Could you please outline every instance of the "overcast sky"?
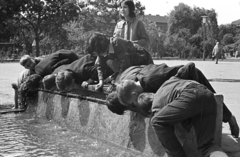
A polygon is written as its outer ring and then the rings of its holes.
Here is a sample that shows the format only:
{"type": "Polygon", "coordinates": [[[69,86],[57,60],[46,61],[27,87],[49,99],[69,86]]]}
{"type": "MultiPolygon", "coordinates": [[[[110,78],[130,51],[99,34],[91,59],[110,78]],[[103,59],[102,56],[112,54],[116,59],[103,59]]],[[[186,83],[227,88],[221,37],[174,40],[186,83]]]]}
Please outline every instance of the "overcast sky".
{"type": "Polygon", "coordinates": [[[192,7],[194,6],[207,9],[215,9],[215,10],[218,15],[217,20],[218,18],[218,24],[228,24],[232,22],[233,21],[240,19],[240,0],[138,0],[146,7],[145,14],[150,14],[154,15],[158,14],[162,16],[166,15],[177,5],[181,2],[186,4],[192,7]]]}

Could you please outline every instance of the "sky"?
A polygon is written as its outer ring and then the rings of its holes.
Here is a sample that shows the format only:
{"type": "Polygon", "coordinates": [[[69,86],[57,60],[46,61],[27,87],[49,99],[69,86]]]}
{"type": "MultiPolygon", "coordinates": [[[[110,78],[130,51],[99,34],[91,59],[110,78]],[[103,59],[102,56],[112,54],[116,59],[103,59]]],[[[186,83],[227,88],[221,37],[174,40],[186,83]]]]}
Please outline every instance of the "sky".
{"type": "Polygon", "coordinates": [[[218,25],[225,24],[229,24],[236,20],[240,19],[240,0],[138,0],[142,3],[141,4],[145,6],[145,15],[150,14],[154,15],[159,14],[160,16],[164,16],[168,14],[172,10],[173,10],[175,5],[176,6],[181,2],[193,8],[194,6],[207,9],[215,9],[215,11],[218,15],[217,20],[218,18],[218,25]]]}

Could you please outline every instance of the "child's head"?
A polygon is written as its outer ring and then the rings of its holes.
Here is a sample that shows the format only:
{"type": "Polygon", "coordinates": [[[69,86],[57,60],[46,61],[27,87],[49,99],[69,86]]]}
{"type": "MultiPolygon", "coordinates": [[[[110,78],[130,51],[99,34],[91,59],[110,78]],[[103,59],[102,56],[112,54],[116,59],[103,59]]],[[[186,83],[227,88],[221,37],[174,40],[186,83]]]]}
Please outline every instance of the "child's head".
{"type": "Polygon", "coordinates": [[[31,74],[33,75],[28,76],[24,82],[22,84],[20,88],[23,90],[29,89],[27,90],[33,91],[37,90],[37,89],[39,86],[41,82],[42,78],[40,75],[36,74],[31,74]]]}
{"type": "Polygon", "coordinates": [[[117,86],[116,89],[119,101],[124,105],[127,106],[133,105],[137,105],[137,99],[139,94],[141,93],[138,86],[137,85],[135,81],[131,80],[125,80],[121,81],[117,86]]]}
{"type": "Polygon", "coordinates": [[[32,59],[29,55],[25,55],[23,56],[22,56],[20,60],[20,64],[26,68],[27,69],[35,69],[33,68],[37,65],[36,64],[33,58],[32,59]]]}
{"type": "Polygon", "coordinates": [[[55,81],[56,75],[54,74],[50,74],[52,75],[48,75],[44,77],[42,81],[44,89],[49,90],[50,90],[55,87],[56,87],[55,81]]]}
{"type": "Polygon", "coordinates": [[[132,18],[135,17],[136,17],[135,10],[135,5],[133,1],[131,0],[125,0],[122,2],[121,3],[120,18],[125,19],[126,16],[127,18],[127,16],[132,18]]]}
{"type": "Polygon", "coordinates": [[[143,93],[139,95],[138,98],[138,109],[141,114],[147,117],[149,117],[151,114],[151,110],[152,104],[154,97],[154,93],[143,93]]]}
{"type": "Polygon", "coordinates": [[[96,32],[92,34],[89,40],[89,44],[86,50],[86,52],[94,56],[95,55],[103,55],[105,56],[107,52],[108,47],[110,42],[106,35],[98,32],[96,32]]]}
{"type": "Polygon", "coordinates": [[[127,111],[127,107],[121,104],[118,99],[117,94],[116,92],[113,92],[109,94],[108,95],[106,99],[106,104],[109,110],[113,112],[114,113],[118,114],[119,115],[123,115],[125,111],[126,109],[127,111]]]}
{"type": "Polygon", "coordinates": [[[74,81],[75,81],[73,77],[73,73],[71,71],[65,70],[66,71],[62,71],[58,72],[58,73],[55,78],[56,87],[60,90],[65,91],[70,91],[72,88],[74,81]]]}

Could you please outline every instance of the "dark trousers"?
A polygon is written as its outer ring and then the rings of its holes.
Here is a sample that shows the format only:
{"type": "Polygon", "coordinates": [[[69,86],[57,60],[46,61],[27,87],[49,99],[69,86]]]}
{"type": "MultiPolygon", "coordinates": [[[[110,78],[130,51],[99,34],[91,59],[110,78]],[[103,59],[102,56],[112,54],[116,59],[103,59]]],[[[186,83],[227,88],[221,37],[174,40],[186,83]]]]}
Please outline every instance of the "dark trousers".
{"type": "Polygon", "coordinates": [[[155,112],[151,120],[152,125],[155,132],[158,138],[162,144],[166,151],[169,157],[187,157],[183,149],[174,132],[174,124],[182,122],[183,127],[185,128],[189,126],[186,126],[184,122],[189,121],[191,126],[194,126],[198,147],[204,156],[208,154],[210,150],[216,147],[220,148],[213,143],[216,121],[216,102],[213,93],[204,86],[199,84],[189,84],[183,91],[178,98],[174,100],[157,112],[155,112]]]}
{"type": "Polygon", "coordinates": [[[218,62],[220,54],[218,52],[215,56],[215,61],[216,59],[215,63],[218,64],[218,62]]]}
{"type": "MultiPolygon", "coordinates": [[[[204,75],[200,70],[196,68],[194,63],[191,62],[187,64],[186,65],[179,69],[178,73],[175,75],[182,79],[187,79],[194,80],[202,84],[208,88],[211,92],[216,93],[215,91],[207,79],[204,75]]],[[[231,112],[223,102],[223,119],[222,121],[226,123],[227,122],[229,122],[232,116],[232,114],[231,112]]]]}

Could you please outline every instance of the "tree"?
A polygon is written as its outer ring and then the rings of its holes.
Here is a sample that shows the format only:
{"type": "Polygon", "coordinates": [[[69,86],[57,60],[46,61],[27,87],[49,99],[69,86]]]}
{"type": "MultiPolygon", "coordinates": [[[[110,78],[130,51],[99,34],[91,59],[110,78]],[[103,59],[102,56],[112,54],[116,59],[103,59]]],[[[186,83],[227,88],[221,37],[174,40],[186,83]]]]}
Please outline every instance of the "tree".
{"type": "Polygon", "coordinates": [[[17,0],[14,5],[13,2],[8,0],[0,0],[0,34],[0,42],[9,42],[10,38],[14,36],[14,33],[17,28],[17,26],[15,24],[19,22],[14,20],[14,13],[20,11],[20,5],[17,0]]]}
{"type": "MultiPolygon", "coordinates": [[[[43,34],[48,35],[51,37],[57,35],[61,36],[65,33],[63,29],[62,28],[62,24],[72,20],[77,16],[78,16],[79,11],[79,7],[72,3],[70,3],[66,0],[60,0],[56,1],[48,0],[17,0],[15,1],[9,1],[9,4],[8,9],[10,5],[11,6],[15,6],[11,8],[13,8],[17,7],[17,9],[11,9],[11,13],[14,14],[13,19],[23,26],[29,25],[28,26],[28,28],[30,28],[32,33],[34,34],[34,39],[36,43],[36,56],[38,56],[40,51],[39,48],[39,43],[43,35],[43,34]]],[[[8,1],[9,0],[2,0],[4,1],[8,1]]],[[[57,38],[60,39],[62,38],[57,38]]]]}
{"type": "MultiPolygon", "coordinates": [[[[68,35],[68,40],[70,40],[73,46],[78,48],[82,52],[84,51],[84,47],[88,38],[92,31],[98,31],[102,33],[107,34],[110,38],[113,34],[113,32],[116,25],[119,19],[119,2],[121,1],[115,0],[108,1],[104,0],[99,0],[97,1],[82,1],[79,3],[77,3],[81,11],[78,17],[75,21],[71,21],[66,24],[63,25],[63,28],[67,31],[68,35]]],[[[146,7],[142,6],[140,2],[136,1],[135,4],[137,11],[138,14],[140,15],[144,13],[143,11],[146,7]]]]}
{"type": "Polygon", "coordinates": [[[219,39],[223,39],[224,35],[229,34],[229,33],[232,34],[233,37],[237,36],[240,32],[240,28],[239,30],[236,25],[228,24],[224,25],[220,25],[219,28],[219,39]]]}
{"type": "Polygon", "coordinates": [[[176,34],[172,34],[174,35],[168,36],[168,38],[166,38],[165,44],[168,49],[168,51],[169,49],[171,53],[170,56],[179,56],[181,59],[183,55],[182,54],[182,53],[186,47],[186,41],[182,38],[181,38],[176,34]]]}
{"type": "Polygon", "coordinates": [[[174,10],[171,11],[169,15],[168,22],[169,26],[168,31],[168,35],[171,35],[179,32],[179,30],[184,28],[189,29],[189,30],[191,34],[192,35],[196,34],[202,27],[202,17],[200,17],[204,15],[208,16],[208,26],[209,31],[208,33],[214,38],[216,38],[218,34],[217,15],[214,9],[210,10],[207,10],[203,8],[195,7],[193,9],[189,6],[183,3],[178,4],[180,5],[174,7],[174,10]]]}
{"type": "Polygon", "coordinates": [[[196,7],[192,8],[189,6],[183,3],[179,3],[179,5],[174,7],[174,10],[171,11],[169,15],[168,22],[169,26],[168,33],[170,35],[176,33],[178,33],[179,30],[183,28],[189,29],[192,35],[197,33],[200,27],[201,29],[202,25],[202,18],[201,16],[205,15],[209,16],[208,17],[209,26],[210,24],[213,28],[212,27],[213,34],[217,34],[218,33],[217,16],[217,15],[214,9],[210,10],[207,10],[203,8],[196,7]]]}
{"type": "MultiPolygon", "coordinates": [[[[76,37],[76,33],[82,37],[82,33],[88,32],[94,30],[107,34],[108,36],[112,36],[116,24],[119,19],[119,14],[118,10],[119,4],[119,0],[112,0],[109,2],[105,0],[92,1],[88,0],[84,2],[76,0],[60,0],[56,1],[50,0],[17,0],[13,1],[5,0],[0,0],[0,15],[1,15],[0,19],[4,18],[4,24],[0,24],[0,28],[5,28],[0,30],[0,34],[8,31],[11,37],[5,35],[8,41],[16,36],[19,36],[19,42],[23,42],[30,47],[34,39],[36,43],[36,56],[38,56],[40,52],[40,45],[44,51],[50,47],[55,47],[56,49],[63,48],[69,48],[72,46],[79,46],[84,39],[76,37]],[[75,41],[72,44],[71,41],[75,41]]],[[[143,14],[144,7],[138,0],[135,4],[139,14],[143,14]]]]}
{"type": "Polygon", "coordinates": [[[171,35],[175,33],[178,33],[179,29],[186,28],[187,28],[191,27],[192,17],[191,18],[192,12],[192,11],[191,7],[183,3],[179,3],[179,5],[174,7],[174,10],[171,11],[169,15],[168,22],[169,27],[168,28],[168,34],[171,35]]]}
{"type": "MultiPolygon", "coordinates": [[[[82,28],[86,31],[94,30],[99,31],[106,34],[112,37],[115,26],[119,20],[119,6],[121,1],[119,0],[112,0],[108,1],[104,0],[100,0],[94,1],[89,0],[84,3],[86,4],[81,4],[85,2],[83,2],[78,5],[82,7],[82,10],[78,20],[78,22],[82,23],[82,28]]],[[[145,7],[143,6],[142,5],[140,1],[135,1],[135,6],[137,15],[139,15],[139,16],[144,14],[145,7]]]]}
{"type": "Polygon", "coordinates": [[[148,19],[144,17],[142,20],[145,26],[146,31],[149,37],[149,44],[147,49],[151,52],[155,52],[159,51],[157,49],[158,42],[159,40],[159,36],[157,26],[155,23],[151,23],[148,19]]]}
{"type": "Polygon", "coordinates": [[[214,9],[208,10],[207,10],[203,8],[196,7],[192,8],[184,3],[180,3],[179,5],[174,7],[174,10],[171,11],[169,15],[168,22],[169,26],[167,34],[167,38],[169,38],[166,43],[168,45],[169,49],[170,49],[174,50],[175,48],[169,48],[173,45],[182,48],[183,55],[179,52],[180,56],[187,56],[187,53],[193,51],[197,48],[200,50],[207,50],[207,53],[209,53],[209,45],[215,44],[211,41],[214,41],[218,39],[218,33],[219,31],[217,23],[217,15],[214,9]],[[208,16],[206,25],[203,27],[202,21],[202,17],[203,15],[208,16]],[[169,43],[169,41],[176,42],[178,42],[175,44],[169,43]],[[204,31],[205,33],[206,31],[206,37],[205,35],[204,31]]]}
{"type": "Polygon", "coordinates": [[[227,24],[225,25],[220,25],[219,28],[220,32],[219,30],[219,41],[221,41],[222,39],[223,47],[224,51],[226,52],[230,52],[231,55],[233,55],[234,51],[238,50],[238,48],[240,44],[240,29],[235,25],[231,24],[227,24]]]}
{"type": "Polygon", "coordinates": [[[223,38],[223,44],[227,45],[232,44],[234,43],[234,39],[232,34],[230,33],[228,33],[224,35],[223,38]]]}

